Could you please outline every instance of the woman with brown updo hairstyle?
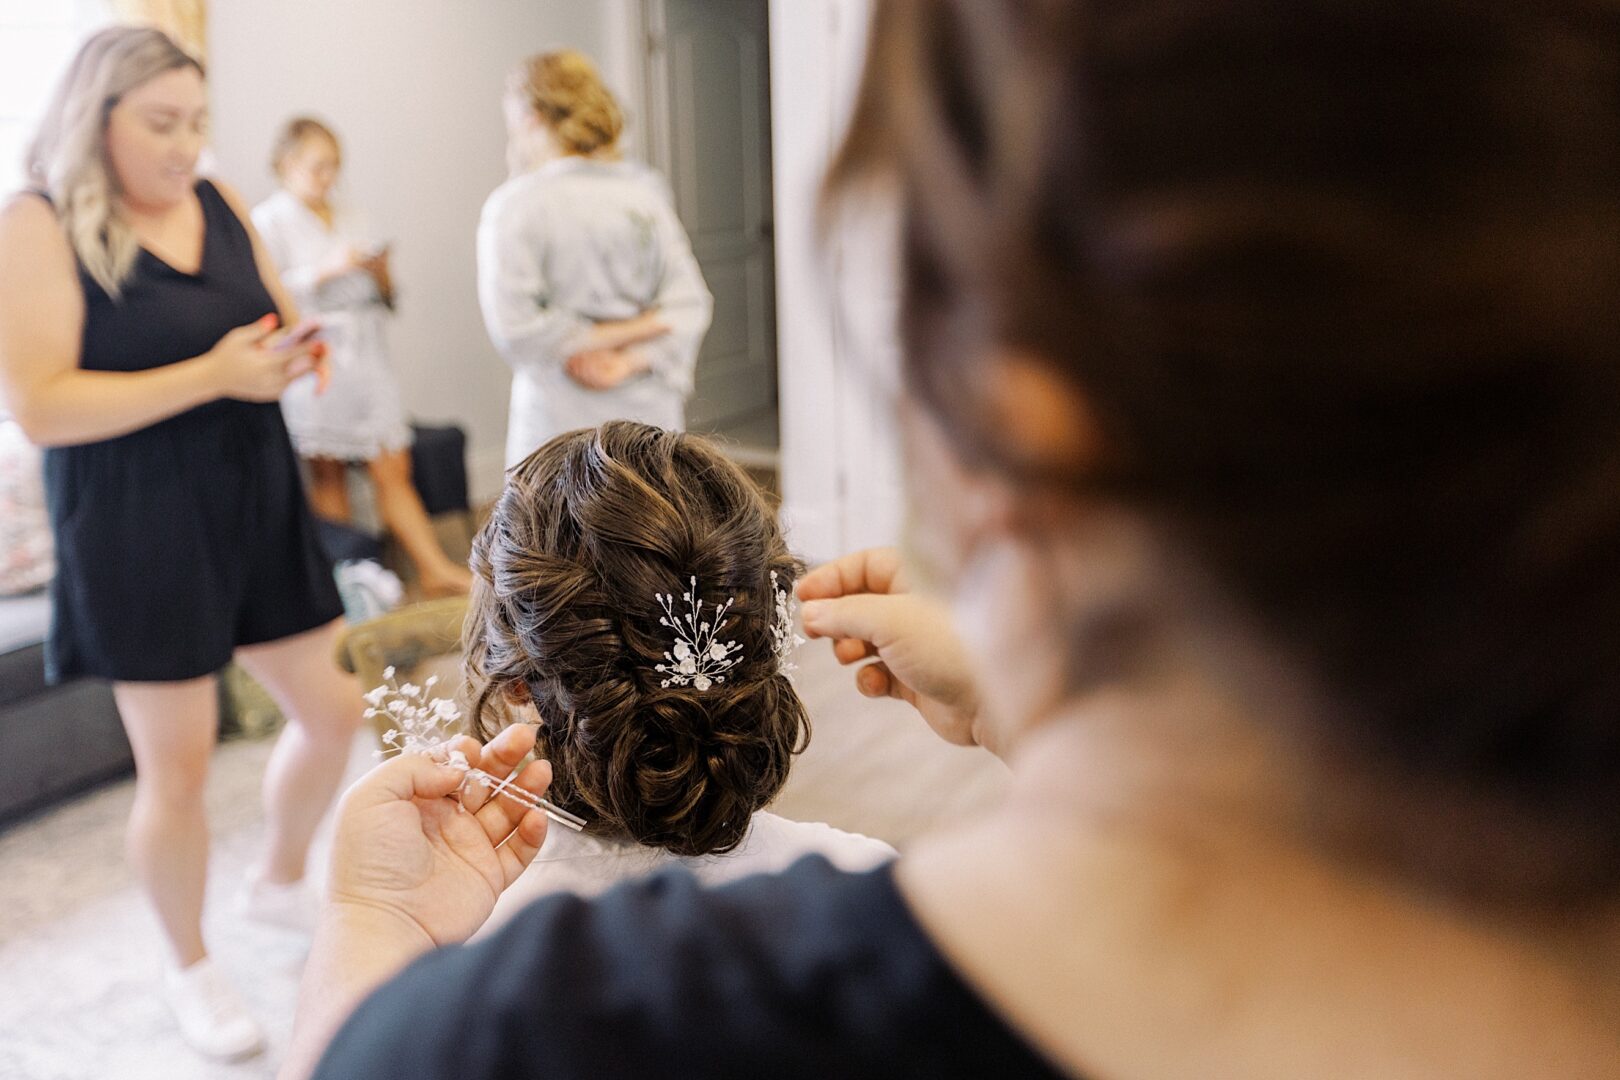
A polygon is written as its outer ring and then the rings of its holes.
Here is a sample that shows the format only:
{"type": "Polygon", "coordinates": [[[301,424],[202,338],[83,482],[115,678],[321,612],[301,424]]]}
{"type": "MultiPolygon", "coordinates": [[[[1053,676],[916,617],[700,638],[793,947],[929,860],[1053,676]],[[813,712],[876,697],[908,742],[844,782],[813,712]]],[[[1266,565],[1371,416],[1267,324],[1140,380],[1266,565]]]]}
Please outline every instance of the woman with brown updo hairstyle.
{"type": "Polygon", "coordinates": [[[479,299],[490,339],[513,373],[507,448],[509,467],[561,432],[623,418],[677,430],[685,427],[685,401],[693,389],[697,355],[710,321],[713,303],[664,179],[644,164],[623,159],[618,146],[624,116],[589,58],[571,49],[534,55],[509,74],[503,101],[511,178],[485,202],[477,237],[479,299]]]}
{"type": "Polygon", "coordinates": [[[467,627],[467,668],[479,734],[488,740],[531,706],[539,721],[536,750],[553,768],[552,801],[591,821],[583,837],[555,828],[534,867],[504,896],[493,917],[497,923],[541,892],[591,893],[675,860],[691,865],[701,879],[716,882],[787,865],[800,855],[819,851],[844,868],[865,869],[894,854],[887,844],[815,823],[792,822],[762,811],[786,783],[792,758],[809,740],[810,722],[778,656],[778,596],[785,600],[803,570],[752,480],[708,440],[620,420],[555,438],[516,467],[472,551],[475,586],[467,627]],[[660,671],[675,643],[658,594],[684,616],[693,579],[705,614],[730,601],[718,638],[736,644],[732,663],[707,687],[679,684],[660,671]]]}

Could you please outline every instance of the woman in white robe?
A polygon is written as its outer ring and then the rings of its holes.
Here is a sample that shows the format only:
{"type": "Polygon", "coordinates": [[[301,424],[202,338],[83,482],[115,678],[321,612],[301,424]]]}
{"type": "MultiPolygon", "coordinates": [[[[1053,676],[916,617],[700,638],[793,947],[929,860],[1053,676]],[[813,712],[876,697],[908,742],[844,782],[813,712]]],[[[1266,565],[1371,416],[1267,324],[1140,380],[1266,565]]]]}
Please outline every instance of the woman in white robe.
{"type": "Polygon", "coordinates": [[[683,429],[699,349],[710,322],[712,301],[664,180],[645,165],[620,159],[617,147],[623,116],[587,58],[573,51],[534,56],[512,74],[504,103],[513,176],[490,196],[483,210],[477,242],[480,303],[490,338],[513,372],[506,456],[510,467],[558,433],[615,419],[632,419],[674,430],[683,429]]]}

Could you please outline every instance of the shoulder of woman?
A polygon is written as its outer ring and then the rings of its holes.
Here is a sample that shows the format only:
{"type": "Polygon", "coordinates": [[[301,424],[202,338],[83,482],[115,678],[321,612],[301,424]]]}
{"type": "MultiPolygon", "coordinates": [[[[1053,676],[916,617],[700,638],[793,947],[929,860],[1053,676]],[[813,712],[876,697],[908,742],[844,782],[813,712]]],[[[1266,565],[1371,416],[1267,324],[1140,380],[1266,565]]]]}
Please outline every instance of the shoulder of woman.
{"type": "Polygon", "coordinates": [[[36,192],[16,192],[0,203],[0,258],[13,258],[38,270],[41,260],[62,260],[62,266],[72,270],[71,248],[54,208],[45,198],[36,192]]]}
{"type": "Polygon", "coordinates": [[[83,318],[84,297],[74,251],[53,207],[37,194],[19,193],[0,203],[0,329],[10,333],[20,327],[28,339],[39,333],[52,338],[64,357],[76,357],[78,320],[83,318]]]}
{"type": "Polygon", "coordinates": [[[487,197],[481,213],[481,220],[484,224],[508,226],[530,215],[546,200],[544,178],[531,173],[527,173],[507,179],[487,197]]]}
{"type": "Polygon", "coordinates": [[[664,200],[673,206],[674,202],[673,188],[664,173],[650,165],[637,161],[628,161],[629,171],[637,179],[652,189],[664,200]]]}

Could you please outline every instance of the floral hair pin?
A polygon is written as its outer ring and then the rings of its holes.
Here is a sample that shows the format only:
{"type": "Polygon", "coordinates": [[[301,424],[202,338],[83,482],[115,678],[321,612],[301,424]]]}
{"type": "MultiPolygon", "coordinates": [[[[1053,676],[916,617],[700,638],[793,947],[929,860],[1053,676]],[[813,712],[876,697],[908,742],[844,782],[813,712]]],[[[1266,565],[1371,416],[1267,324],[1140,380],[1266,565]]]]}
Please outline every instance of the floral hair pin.
{"type": "MultiPolygon", "coordinates": [[[[689,590],[680,595],[687,608],[685,614],[677,614],[673,594],[654,593],[664,612],[658,623],[676,632],[672,648],[664,653],[665,662],[656,664],[656,670],[666,676],[659,684],[663,687],[691,685],[700,692],[725,681],[727,672],[739,661],[740,645],[735,641],[719,638],[735,598],[713,607],[708,619],[704,617],[704,602],[697,598],[697,579],[689,577],[689,590]]],[[[796,669],[791,660],[792,651],[805,640],[794,631],[796,601],[787,589],[781,586],[777,572],[770,571],[774,616],[771,630],[779,672],[787,674],[796,669]]]]}
{"type": "Polygon", "coordinates": [[[777,572],[773,570],[769,575],[773,594],[775,615],[772,631],[779,672],[786,675],[798,669],[790,657],[798,645],[804,644],[805,639],[797,634],[794,628],[797,603],[791,592],[780,585],[777,572]]]}
{"type": "Polygon", "coordinates": [[[588,824],[585,820],[514,784],[512,778],[501,779],[481,769],[473,768],[461,751],[447,748],[463,715],[453,701],[444,698],[430,699],[427,693],[438,681],[436,676],[428,678],[422,686],[395,683],[395,668],[389,667],[384,670],[385,685],[374,688],[364,696],[368,706],[364,716],[389,718],[397,725],[382,735],[384,746],[377,754],[380,759],[403,753],[422,753],[465,772],[464,786],[470,785],[540,811],[550,819],[574,831],[580,831],[588,824]]]}
{"type": "Polygon", "coordinates": [[[715,608],[706,620],[703,614],[704,602],[697,598],[697,581],[695,576],[689,579],[690,587],[681,597],[688,607],[685,615],[676,615],[673,594],[654,593],[665,614],[659,620],[660,625],[673,629],[676,637],[671,650],[664,653],[666,663],[657,663],[656,670],[667,677],[659,683],[662,687],[691,685],[699,691],[708,691],[712,685],[725,682],[725,673],[736,663],[741,647],[737,642],[718,640],[734,598],[715,608]]]}

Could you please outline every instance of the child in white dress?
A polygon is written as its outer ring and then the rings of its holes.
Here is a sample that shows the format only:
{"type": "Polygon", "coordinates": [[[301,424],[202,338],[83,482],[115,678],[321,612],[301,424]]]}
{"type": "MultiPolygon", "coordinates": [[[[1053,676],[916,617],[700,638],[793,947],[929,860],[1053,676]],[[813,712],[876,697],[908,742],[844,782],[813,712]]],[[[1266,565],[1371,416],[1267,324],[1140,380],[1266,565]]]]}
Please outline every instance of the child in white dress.
{"type": "Polygon", "coordinates": [[[539,722],[536,754],[550,760],[555,775],[547,798],[591,823],[580,835],[554,825],[534,863],[502,897],[485,931],[537,896],[559,890],[590,893],[677,862],[710,883],[783,868],[803,854],[818,853],[847,870],[866,869],[895,855],[886,843],[819,824],[788,821],[764,811],[786,782],[793,757],[809,739],[809,719],[786,671],[793,638],[789,597],[802,569],[752,480],[707,440],[634,422],[618,421],[557,437],[518,465],[473,548],[475,581],[467,629],[467,668],[476,732],[485,739],[511,722],[539,722]]]}
{"type": "Polygon", "coordinates": [[[470,574],[442,551],[412,481],[409,450],[412,438],[388,349],[387,326],[395,302],[387,248],[367,232],[357,215],[329,199],[341,167],[341,150],[332,129],[310,117],[295,117],[284,126],[272,154],[272,165],[283,187],[253,210],[253,222],[301,313],[318,321],[329,350],[330,382],[323,393],[317,393],[312,379],[294,383],[282,397],[283,414],[294,445],[310,467],[310,503],[319,516],[341,522],[348,520],[347,468],[351,462],[365,462],[376,490],[379,514],[416,565],[422,590],[430,596],[465,592],[470,586],[470,574]]]}

